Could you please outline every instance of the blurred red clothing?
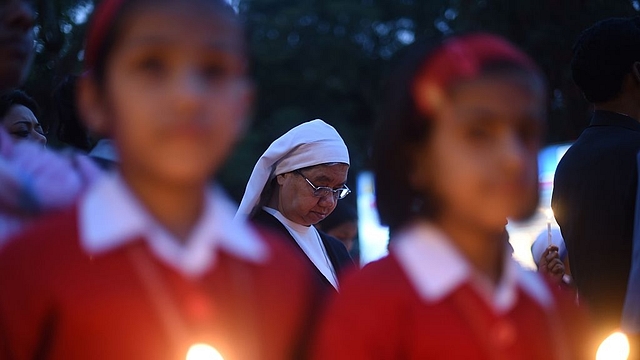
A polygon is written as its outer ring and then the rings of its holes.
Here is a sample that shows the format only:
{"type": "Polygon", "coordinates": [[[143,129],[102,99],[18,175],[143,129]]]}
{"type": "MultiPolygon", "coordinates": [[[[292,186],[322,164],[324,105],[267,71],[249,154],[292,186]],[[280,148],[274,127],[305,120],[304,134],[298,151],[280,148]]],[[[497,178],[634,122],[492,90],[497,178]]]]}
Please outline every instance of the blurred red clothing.
{"type": "Polygon", "coordinates": [[[216,248],[214,265],[195,275],[189,275],[158,257],[148,240],[141,238],[131,239],[97,253],[88,252],[81,239],[81,211],[76,208],[50,216],[5,246],[0,253],[0,359],[183,359],[190,344],[200,342],[211,344],[221,352],[225,359],[271,359],[278,360],[297,357],[315,295],[309,275],[300,260],[279,240],[263,234],[258,237],[267,250],[265,258],[257,260],[240,256],[231,246],[216,248]],[[167,313],[175,314],[177,327],[167,327],[167,313]],[[154,284],[149,286],[148,278],[158,279],[162,290],[154,292],[154,284]],[[163,303],[166,311],[159,311],[163,303]]]}
{"type": "Polygon", "coordinates": [[[529,359],[580,359],[593,358],[589,325],[582,311],[575,305],[572,295],[548,284],[536,273],[525,271],[513,263],[505,267],[503,278],[512,277],[490,296],[479,288],[472,269],[451,250],[452,246],[441,241],[431,242],[415,239],[400,246],[392,246],[389,256],[368,265],[358,273],[353,273],[344,280],[340,294],[331,300],[312,347],[313,359],[529,359]]]}

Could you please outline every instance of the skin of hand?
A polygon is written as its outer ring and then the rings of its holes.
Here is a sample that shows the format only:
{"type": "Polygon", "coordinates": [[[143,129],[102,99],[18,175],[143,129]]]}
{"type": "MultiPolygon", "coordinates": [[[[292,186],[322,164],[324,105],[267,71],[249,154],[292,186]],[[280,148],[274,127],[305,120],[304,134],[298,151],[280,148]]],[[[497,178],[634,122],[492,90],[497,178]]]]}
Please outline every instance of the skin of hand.
{"type": "Polygon", "coordinates": [[[559,284],[562,283],[563,276],[565,272],[564,264],[560,259],[557,246],[551,245],[544,251],[540,258],[539,263],[538,271],[548,276],[555,282],[559,284]]]}

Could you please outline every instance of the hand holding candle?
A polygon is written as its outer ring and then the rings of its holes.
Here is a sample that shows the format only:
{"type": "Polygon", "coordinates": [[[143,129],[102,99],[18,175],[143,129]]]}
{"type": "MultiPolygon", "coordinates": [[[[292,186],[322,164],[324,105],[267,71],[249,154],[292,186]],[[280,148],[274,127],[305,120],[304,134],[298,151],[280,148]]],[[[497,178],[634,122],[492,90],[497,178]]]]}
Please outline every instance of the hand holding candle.
{"type": "Polygon", "coordinates": [[[545,212],[547,216],[547,246],[551,246],[552,244],[552,240],[551,223],[554,217],[553,210],[550,208],[545,211],[545,212]]]}

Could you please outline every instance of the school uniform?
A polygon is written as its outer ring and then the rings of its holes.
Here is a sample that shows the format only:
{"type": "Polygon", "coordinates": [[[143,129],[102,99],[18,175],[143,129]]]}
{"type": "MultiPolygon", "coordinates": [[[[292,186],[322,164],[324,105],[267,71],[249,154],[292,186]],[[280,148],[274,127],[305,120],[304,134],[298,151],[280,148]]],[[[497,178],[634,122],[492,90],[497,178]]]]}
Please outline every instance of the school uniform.
{"type": "Polygon", "coordinates": [[[225,359],[280,359],[297,358],[314,293],[305,267],[291,251],[270,235],[260,234],[245,224],[232,221],[235,209],[219,190],[208,191],[203,215],[184,244],[179,243],[153,219],[117,175],[106,177],[89,190],[72,210],[49,216],[0,251],[0,359],[184,359],[189,346],[195,343],[206,343],[217,349],[225,359]]]}
{"type": "Polygon", "coordinates": [[[314,359],[568,359],[583,359],[584,351],[590,351],[590,344],[586,339],[587,324],[579,309],[575,307],[572,297],[547,284],[537,273],[526,271],[510,258],[505,258],[503,273],[498,285],[492,290],[489,282],[476,272],[466,260],[435,226],[421,222],[401,231],[395,239],[388,256],[364,267],[360,272],[349,274],[342,283],[341,293],[332,299],[320,327],[312,349],[314,359]]]}

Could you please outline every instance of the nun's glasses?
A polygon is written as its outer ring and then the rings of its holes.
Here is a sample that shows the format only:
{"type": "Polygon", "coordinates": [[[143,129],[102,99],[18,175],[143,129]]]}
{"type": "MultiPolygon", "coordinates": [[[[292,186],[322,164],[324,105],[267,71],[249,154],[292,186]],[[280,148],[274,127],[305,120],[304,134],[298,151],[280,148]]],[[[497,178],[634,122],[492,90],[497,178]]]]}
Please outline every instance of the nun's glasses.
{"type": "Polygon", "coordinates": [[[329,187],[316,186],[306,177],[298,170],[294,170],[294,172],[304,178],[308,184],[314,189],[313,195],[316,197],[323,198],[331,194],[334,199],[344,199],[347,195],[351,193],[351,190],[345,185],[337,189],[333,189],[329,187]]]}

